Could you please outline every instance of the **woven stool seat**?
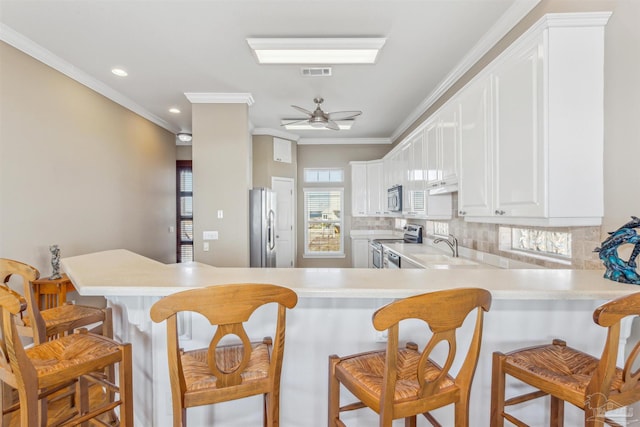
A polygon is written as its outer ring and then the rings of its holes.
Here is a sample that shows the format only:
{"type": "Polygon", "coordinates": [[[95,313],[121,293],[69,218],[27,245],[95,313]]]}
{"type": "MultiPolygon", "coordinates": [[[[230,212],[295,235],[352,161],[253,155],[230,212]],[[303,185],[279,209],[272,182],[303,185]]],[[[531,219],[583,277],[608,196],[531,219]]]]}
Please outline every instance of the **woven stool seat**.
{"type": "Polygon", "coordinates": [[[163,298],[151,307],[151,319],[155,322],[166,322],[167,330],[168,364],[172,395],[173,423],[174,427],[187,427],[187,408],[219,403],[257,395],[263,395],[264,426],[279,427],[279,412],[280,378],[283,360],[286,322],[286,310],[295,307],[298,297],[291,289],[269,284],[231,284],[213,286],[180,292],[163,298]],[[191,312],[202,314],[213,326],[211,342],[207,348],[184,351],[180,349],[178,330],[178,313],[191,312]],[[274,339],[267,337],[261,342],[251,342],[244,326],[257,309],[268,304],[277,305],[277,310],[274,339]],[[229,345],[224,339],[231,334],[242,343],[229,345]]]}
{"type": "Polygon", "coordinates": [[[607,424],[615,427],[621,425],[606,417],[606,412],[630,405],[640,400],[640,377],[637,373],[637,359],[640,354],[640,341],[627,356],[623,369],[616,366],[620,336],[621,322],[626,317],[640,315],[640,292],[607,302],[596,309],[593,315],[594,322],[607,329],[607,337],[600,359],[568,346],[561,340],[555,340],[550,344],[516,350],[506,354],[494,352],[493,357],[491,397],[491,427],[503,427],[505,420],[518,426],[527,426],[524,422],[505,410],[506,408],[549,395],[550,399],[549,425],[557,427],[564,425],[564,402],[569,402],[584,411],[584,426],[597,427],[607,424]],[[506,379],[508,375],[538,390],[506,399],[506,379]]]}
{"type": "Polygon", "coordinates": [[[49,387],[60,383],[60,371],[73,371],[86,373],[99,370],[120,360],[120,344],[112,340],[98,335],[85,333],[79,333],[62,337],[25,350],[27,356],[33,365],[40,380],[40,387],[49,387]]]}
{"type": "MultiPolygon", "coordinates": [[[[550,344],[514,352],[506,355],[505,363],[534,375],[547,382],[550,387],[559,387],[571,389],[578,393],[584,394],[591,379],[599,364],[599,359],[587,354],[561,344],[550,344]]],[[[622,369],[617,368],[611,384],[610,390],[617,390],[622,384],[622,369]]]]}
{"type": "Polygon", "coordinates": [[[373,316],[373,327],[379,331],[387,331],[388,339],[386,349],[341,357],[334,355],[329,356],[329,390],[328,423],[330,427],[345,427],[341,413],[367,407],[379,413],[379,427],[391,427],[395,419],[405,419],[405,426],[416,426],[418,415],[423,415],[434,426],[440,425],[429,411],[454,404],[455,427],[467,427],[469,423],[469,402],[472,382],[480,351],[484,313],[490,309],[491,295],[487,290],[476,288],[459,288],[418,295],[393,302],[377,310],[373,316]],[[419,320],[427,324],[431,334],[424,348],[420,351],[417,344],[410,342],[402,347],[398,346],[400,323],[405,320],[419,320]],[[456,333],[472,310],[476,312],[472,338],[466,351],[458,350],[456,333]],[[431,359],[432,351],[443,342],[448,350],[442,367],[431,359]],[[341,407],[341,388],[348,390],[357,400],[341,407]],[[462,359],[461,367],[455,377],[449,373],[454,361],[462,359]]]}
{"type": "MultiPolygon", "coordinates": [[[[181,359],[187,391],[192,391],[216,388],[217,377],[211,373],[208,363],[208,349],[201,349],[182,353],[181,359]]],[[[262,343],[253,343],[252,350],[248,363],[241,375],[243,384],[250,382],[268,378],[270,361],[269,352],[269,345],[262,343]]],[[[239,365],[242,360],[244,347],[240,345],[218,347],[216,350],[216,361],[220,370],[228,372],[232,370],[239,365]]]]}
{"type": "MultiPolygon", "coordinates": [[[[60,306],[40,311],[40,313],[45,324],[47,337],[54,336],[96,323],[102,323],[105,319],[105,310],[99,308],[87,306],[71,304],[64,304],[60,306]]],[[[23,321],[26,327],[33,327],[30,317],[24,317],[23,321]]],[[[112,332],[110,328],[106,331],[105,336],[112,337],[112,332]]]]}
{"type": "MultiPolygon", "coordinates": [[[[354,357],[347,357],[335,368],[343,375],[350,376],[359,387],[377,398],[380,398],[384,382],[384,371],[386,359],[386,350],[368,353],[354,357]]],[[[400,348],[397,355],[397,377],[394,398],[394,402],[405,402],[412,399],[419,399],[420,384],[416,376],[421,353],[413,348],[400,348]]],[[[439,366],[429,359],[423,371],[425,381],[435,381],[442,371],[439,366]]],[[[447,374],[439,384],[439,391],[455,386],[455,380],[447,374]]]]}

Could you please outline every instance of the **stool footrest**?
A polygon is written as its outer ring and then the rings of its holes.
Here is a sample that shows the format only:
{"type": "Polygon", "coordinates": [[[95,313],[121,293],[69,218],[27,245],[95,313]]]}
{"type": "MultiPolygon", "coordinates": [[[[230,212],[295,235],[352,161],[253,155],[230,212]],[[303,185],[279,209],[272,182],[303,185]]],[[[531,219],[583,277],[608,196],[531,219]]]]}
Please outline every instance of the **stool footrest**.
{"type": "Polygon", "coordinates": [[[502,413],[502,414],[506,420],[507,420],[518,427],[531,427],[527,424],[526,424],[518,419],[509,414],[505,412],[502,413]]]}
{"type": "Polygon", "coordinates": [[[362,402],[355,402],[339,408],[341,412],[347,411],[350,411],[363,408],[367,406],[362,402]]]}
{"type": "Polygon", "coordinates": [[[517,404],[535,399],[541,397],[548,395],[548,393],[541,391],[537,391],[514,397],[509,399],[505,401],[504,405],[509,406],[517,404]]]}

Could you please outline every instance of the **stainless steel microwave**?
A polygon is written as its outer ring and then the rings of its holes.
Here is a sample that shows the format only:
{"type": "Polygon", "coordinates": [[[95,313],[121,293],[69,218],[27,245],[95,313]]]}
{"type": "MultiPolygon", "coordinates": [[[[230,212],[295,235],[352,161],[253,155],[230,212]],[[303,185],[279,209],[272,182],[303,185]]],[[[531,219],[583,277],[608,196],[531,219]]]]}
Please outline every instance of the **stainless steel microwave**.
{"type": "Polygon", "coordinates": [[[402,212],[402,185],[398,185],[388,189],[387,202],[387,207],[389,211],[394,212],[402,212]]]}

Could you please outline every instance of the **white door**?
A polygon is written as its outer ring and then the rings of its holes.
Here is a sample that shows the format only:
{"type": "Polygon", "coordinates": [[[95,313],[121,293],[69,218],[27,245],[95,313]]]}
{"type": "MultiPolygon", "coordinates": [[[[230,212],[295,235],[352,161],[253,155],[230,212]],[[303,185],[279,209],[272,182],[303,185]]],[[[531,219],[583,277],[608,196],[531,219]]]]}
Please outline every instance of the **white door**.
{"type": "Polygon", "coordinates": [[[272,177],[272,188],[276,195],[277,206],[276,209],[276,268],[282,268],[293,267],[295,258],[294,220],[295,216],[294,189],[294,179],[288,178],[272,177]]]}

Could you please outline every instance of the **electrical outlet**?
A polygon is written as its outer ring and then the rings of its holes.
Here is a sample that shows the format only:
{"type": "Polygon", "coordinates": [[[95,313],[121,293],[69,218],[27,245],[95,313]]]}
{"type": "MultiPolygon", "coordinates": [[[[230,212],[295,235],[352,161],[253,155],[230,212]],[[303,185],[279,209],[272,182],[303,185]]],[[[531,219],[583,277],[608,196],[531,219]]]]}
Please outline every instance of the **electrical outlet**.
{"type": "Polygon", "coordinates": [[[203,234],[203,240],[218,240],[218,231],[204,231],[203,234]]]}
{"type": "Polygon", "coordinates": [[[223,219],[223,210],[218,210],[217,213],[217,218],[219,219],[223,219]]]}
{"type": "Polygon", "coordinates": [[[375,341],[377,342],[381,342],[383,343],[388,341],[388,330],[378,331],[376,329],[375,336],[375,341]]]}
{"type": "Polygon", "coordinates": [[[203,251],[209,251],[209,242],[204,242],[203,245],[203,251]]]}

